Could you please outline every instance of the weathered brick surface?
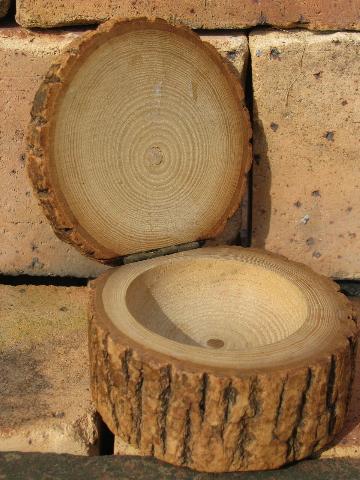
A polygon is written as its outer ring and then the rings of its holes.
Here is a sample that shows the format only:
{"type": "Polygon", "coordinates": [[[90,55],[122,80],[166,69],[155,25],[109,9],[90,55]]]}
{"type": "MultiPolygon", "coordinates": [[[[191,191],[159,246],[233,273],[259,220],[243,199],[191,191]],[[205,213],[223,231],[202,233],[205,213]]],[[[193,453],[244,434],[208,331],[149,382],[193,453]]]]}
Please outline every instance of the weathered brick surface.
{"type": "Polygon", "coordinates": [[[10,5],[11,0],[0,0],[0,18],[5,16],[8,12],[10,5]]]}
{"type": "Polygon", "coordinates": [[[0,62],[1,66],[0,83],[0,272],[6,274],[69,275],[78,276],[96,276],[101,270],[98,264],[83,257],[71,247],[58,240],[46,220],[34,196],[25,168],[26,131],[30,116],[31,104],[36,91],[44,75],[62,48],[63,48],[79,34],[74,32],[70,33],[57,32],[51,33],[32,33],[19,28],[0,28],[0,62]]]}
{"type": "Polygon", "coordinates": [[[55,0],[17,0],[17,20],[19,24],[28,27],[49,27],[63,25],[85,24],[101,22],[111,17],[157,16],[173,22],[182,22],[194,28],[246,28],[252,26],[265,24],[289,28],[297,26],[313,29],[331,30],[346,29],[358,29],[360,25],[360,15],[358,1],[337,0],[303,0],[294,2],[293,0],[246,0],[241,2],[234,0],[214,0],[210,2],[199,0],[187,0],[183,1],[167,0],[104,0],[93,1],[89,0],[69,0],[62,2],[55,0]]]}
{"type": "Polygon", "coordinates": [[[338,278],[360,278],[360,96],[359,92],[360,72],[360,33],[344,32],[324,34],[304,31],[284,32],[263,30],[250,34],[254,96],[254,159],[253,222],[253,245],[265,248],[306,264],[318,272],[338,278]]]}
{"type": "MultiPolygon", "coordinates": [[[[84,258],[73,248],[57,239],[38,205],[25,170],[25,135],[30,116],[31,104],[35,93],[43,77],[61,50],[65,48],[80,33],[55,31],[48,33],[30,32],[20,28],[0,28],[0,63],[2,67],[0,78],[0,239],[0,273],[11,274],[52,275],[88,277],[97,275],[105,268],[95,262],[84,258]]],[[[248,46],[246,36],[242,34],[232,35],[209,35],[204,38],[216,46],[222,54],[226,55],[233,63],[243,78],[248,54],[248,46]]],[[[226,240],[237,235],[241,216],[238,214],[226,232],[226,240]]]]}
{"type": "Polygon", "coordinates": [[[87,289],[46,286],[8,286],[0,285],[0,321],[1,325],[0,344],[0,451],[33,451],[67,453],[85,455],[97,453],[97,417],[90,398],[87,341],[87,289]]]}

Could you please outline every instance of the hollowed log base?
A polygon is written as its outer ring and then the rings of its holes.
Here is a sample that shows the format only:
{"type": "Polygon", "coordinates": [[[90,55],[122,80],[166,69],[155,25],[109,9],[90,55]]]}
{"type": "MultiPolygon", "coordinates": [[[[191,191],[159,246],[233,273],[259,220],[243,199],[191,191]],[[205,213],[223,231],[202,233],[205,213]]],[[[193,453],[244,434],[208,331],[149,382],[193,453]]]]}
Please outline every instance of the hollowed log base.
{"type": "MultiPolygon", "coordinates": [[[[283,267],[293,271],[295,276],[308,279],[308,286],[315,281],[319,290],[333,298],[340,310],[335,314],[341,317],[341,330],[325,349],[323,345],[305,360],[290,359],[281,366],[272,365],[250,369],[211,366],[175,358],[145,347],[127,336],[114,326],[100,304],[105,284],[113,273],[108,272],[92,284],[92,302],[90,310],[89,344],[91,361],[92,393],[99,411],[112,432],[147,455],[152,455],[169,463],[209,472],[273,469],[308,456],[325,446],[341,430],[348,407],[355,364],[357,330],[348,301],[339,293],[332,282],[315,274],[305,267],[259,251],[224,248],[218,255],[232,255],[238,260],[252,262],[258,269],[275,265],[279,272],[283,267]]],[[[210,344],[209,348],[215,358],[221,350],[222,345],[214,346],[210,344]]],[[[172,257],[189,257],[206,253],[187,252],[172,257]]],[[[140,263],[144,265],[165,262],[163,258],[140,263]]],[[[119,268],[143,268],[139,265],[119,268]]]]}

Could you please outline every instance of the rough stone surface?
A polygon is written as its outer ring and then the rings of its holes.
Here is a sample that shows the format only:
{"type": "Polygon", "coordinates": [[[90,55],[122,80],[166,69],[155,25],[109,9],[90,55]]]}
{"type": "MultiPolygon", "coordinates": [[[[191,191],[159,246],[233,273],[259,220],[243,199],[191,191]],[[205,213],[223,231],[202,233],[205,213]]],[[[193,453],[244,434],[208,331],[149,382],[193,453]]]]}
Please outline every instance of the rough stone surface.
{"type": "Polygon", "coordinates": [[[359,179],[360,123],[360,33],[342,32],[324,34],[303,31],[285,32],[262,30],[251,33],[250,42],[254,96],[254,179],[253,202],[253,246],[263,247],[309,265],[317,272],[337,278],[360,278],[360,183],[359,179]]]}
{"type": "Polygon", "coordinates": [[[91,399],[89,388],[87,337],[87,289],[46,286],[10,286],[0,285],[0,320],[1,324],[0,345],[0,451],[31,451],[65,453],[88,455],[97,453],[97,417],[91,399]]]}
{"type": "Polygon", "coordinates": [[[309,460],[296,463],[284,469],[274,471],[256,472],[228,473],[214,475],[195,472],[190,470],[169,465],[151,458],[107,456],[83,457],[68,455],[11,452],[7,453],[0,453],[0,478],[8,480],[16,480],[23,479],[26,471],[26,480],[67,480],[71,479],[84,480],[94,479],[109,480],[261,480],[353,480],[360,478],[360,461],[356,459],[343,459],[309,460]]]}
{"type": "Polygon", "coordinates": [[[0,0],[0,18],[4,17],[7,13],[9,9],[11,1],[12,0],[0,0]]]}
{"type": "Polygon", "coordinates": [[[331,30],[348,29],[357,29],[360,25],[360,15],[357,1],[319,0],[315,2],[311,0],[304,0],[296,2],[292,0],[246,0],[240,3],[235,1],[217,0],[209,2],[197,0],[186,0],[181,2],[173,0],[101,0],[94,2],[88,0],[59,2],[55,0],[17,0],[17,22],[26,27],[49,27],[62,25],[85,24],[102,22],[111,17],[157,16],[173,22],[182,22],[194,28],[214,29],[219,28],[244,28],[265,24],[289,28],[296,26],[313,29],[331,30]]]}
{"type": "MultiPolygon", "coordinates": [[[[57,55],[74,39],[79,35],[79,31],[54,31],[50,33],[30,32],[20,28],[0,28],[0,60],[2,67],[0,82],[0,250],[0,273],[7,274],[53,275],[87,277],[97,276],[105,267],[80,255],[74,248],[60,241],[53,232],[37,202],[25,170],[26,131],[30,116],[31,104],[36,91],[50,66],[56,59],[57,55]]],[[[246,35],[236,33],[232,35],[208,35],[203,38],[215,45],[223,55],[227,56],[234,64],[243,80],[248,56],[248,47],[246,35]]],[[[224,235],[227,243],[236,238],[241,224],[241,215],[237,213],[224,235]]]]}

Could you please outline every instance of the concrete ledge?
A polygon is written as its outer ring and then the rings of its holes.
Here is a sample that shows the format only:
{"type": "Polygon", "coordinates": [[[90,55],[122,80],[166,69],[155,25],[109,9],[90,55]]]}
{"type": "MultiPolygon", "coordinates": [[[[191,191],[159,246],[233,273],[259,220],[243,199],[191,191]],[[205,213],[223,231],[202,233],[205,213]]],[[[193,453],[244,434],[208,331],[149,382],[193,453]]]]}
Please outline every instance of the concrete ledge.
{"type": "Polygon", "coordinates": [[[75,479],[80,480],[96,479],[107,480],[306,480],[358,480],[360,476],[360,461],[339,459],[325,460],[306,460],[277,471],[230,473],[218,474],[214,475],[195,472],[185,468],[173,467],[150,458],[134,457],[119,457],[109,456],[93,457],[85,459],[80,457],[69,455],[39,454],[23,454],[14,452],[0,454],[0,478],[17,480],[23,478],[26,471],[26,480],[46,480],[50,479],[63,480],[75,479]]]}
{"type": "Polygon", "coordinates": [[[0,451],[46,452],[67,453],[79,455],[98,454],[98,419],[90,397],[87,337],[87,289],[46,286],[8,286],[0,285],[0,370],[1,374],[0,387],[0,451]]]}

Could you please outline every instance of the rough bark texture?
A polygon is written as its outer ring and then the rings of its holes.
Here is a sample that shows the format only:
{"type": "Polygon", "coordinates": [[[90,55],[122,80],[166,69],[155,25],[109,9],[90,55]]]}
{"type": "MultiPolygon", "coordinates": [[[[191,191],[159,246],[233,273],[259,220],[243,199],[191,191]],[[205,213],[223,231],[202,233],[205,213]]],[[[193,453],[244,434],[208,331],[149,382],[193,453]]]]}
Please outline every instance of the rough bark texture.
{"type": "Polygon", "coordinates": [[[95,2],[88,0],[59,2],[55,0],[17,0],[17,21],[24,27],[43,27],[47,28],[61,25],[88,24],[101,22],[115,16],[122,17],[157,16],[173,22],[182,22],[193,28],[215,29],[230,28],[246,28],[258,25],[273,25],[279,27],[289,28],[298,27],[323,30],[358,29],[360,25],[358,2],[345,0],[340,1],[328,0],[303,0],[294,2],[293,0],[245,0],[241,2],[230,0],[214,0],[210,2],[195,0],[185,0],[180,2],[172,0],[102,0],[95,2]]]}
{"type": "MultiPolygon", "coordinates": [[[[170,30],[197,40],[196,35],[184,26],[173,27],[160,20],[147,21],[145,19],[121,21],[110,21],[101,26],[95,31],[88,32],[82,37],[71,44],[57,63],[53,64],[38,91],[34,99],[31,115],[32,119],[29,130],[28,141],[28,171],[39,200],[57,236],[64,241],[73,245],[82,253],[101,262],[109,264],[117,264],[122,262],[122,256],[98,243],[89,232],[85,231],[66,205],[66,200],[57,186],[52,181],[50,171],[50,155],[53,130],[56,120],[56,109],[60,99],[71,81],[72,76],[87,54],[103,42],[119,34],[122,29],[130,29],[132,24],[140,22],[150,25],[154,22],[170,30]]],[[[244,95],[237,70],[226,58],[221,58],[214,47],[210,44],[205,42],[199,42],[199,48],[203,48],[210,58],[215,59],[217,63],[231,84],[235,100],[239,101],[243,126],[244,143],[242,155],[243,163],[233,200],[215,227],[200,239],[213,238],[225,228],[227,221],[237,210],[246,185],[246,176],[251,164],[251,147],[250,143],[251,131],[248,113],[244,103],[244,95]]]]}
{"type": "Polygon", "coordinates": [[[167,359],[163,361],[149,352],[127,342],[119,342],[94,313],[95,309],[90,308],[90,359],[93,397],[104,420],[112,431],[124,441],[139,449],[142,455],[151,455],[179,466],[187,466],[196,470],[213,472],[270,469],[307,457],[327,444],[341,428],[348,408],[356,354],[356,334],[349,336],[332,354],[315,357],[306,365],[247,374],[241,374],[198,367],[167,359]]]}

